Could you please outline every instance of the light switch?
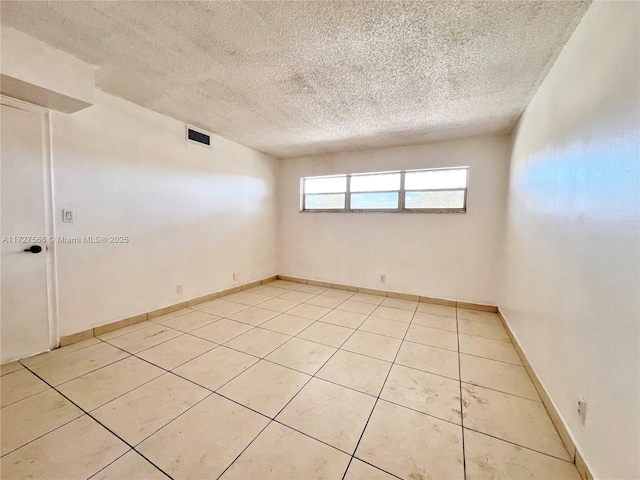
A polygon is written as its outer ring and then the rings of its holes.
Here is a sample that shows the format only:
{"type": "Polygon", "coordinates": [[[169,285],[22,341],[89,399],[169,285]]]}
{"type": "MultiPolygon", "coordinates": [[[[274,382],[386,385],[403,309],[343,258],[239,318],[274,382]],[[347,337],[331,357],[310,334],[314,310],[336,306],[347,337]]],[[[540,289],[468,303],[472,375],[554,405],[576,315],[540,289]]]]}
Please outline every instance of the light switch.
{"type": "Polygon", "coordinates": [[[73,211],[69,210],[63,210],[62,212],[63,222],[66,223],[73,223],[73,211]]]}

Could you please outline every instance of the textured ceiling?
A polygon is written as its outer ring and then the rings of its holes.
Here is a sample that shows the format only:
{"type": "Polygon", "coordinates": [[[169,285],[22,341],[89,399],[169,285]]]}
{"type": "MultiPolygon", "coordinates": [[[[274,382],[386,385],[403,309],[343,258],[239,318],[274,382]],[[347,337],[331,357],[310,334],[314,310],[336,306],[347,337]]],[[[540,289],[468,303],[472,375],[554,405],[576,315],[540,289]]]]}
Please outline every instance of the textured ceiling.
{"type": "Polygon", "coordinates": [[[2,1],[1,24],[11,26],[97,66],[96,80],[101,89],[172,117],[204,128],[227,138],[281,158],[332,152],[431,142],[475,135],[509,133],[588,6],[590,1],[454,1],[383,2],[363,1],[317,2],[216,2],[154,1],[60,2],[2,1]]]}

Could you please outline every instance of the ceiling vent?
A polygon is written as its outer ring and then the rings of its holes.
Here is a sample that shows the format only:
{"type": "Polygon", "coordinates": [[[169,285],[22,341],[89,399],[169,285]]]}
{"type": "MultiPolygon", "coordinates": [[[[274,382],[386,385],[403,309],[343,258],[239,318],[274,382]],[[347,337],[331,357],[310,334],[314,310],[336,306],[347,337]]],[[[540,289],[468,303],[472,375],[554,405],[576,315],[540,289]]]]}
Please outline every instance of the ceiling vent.
{"type": "Polygon", "coordinates": [[[210,147],[211,145],[211,135],[202,131],[197,130],[187,125],[186,128],[186,139],[189,141],[210,147]]]}

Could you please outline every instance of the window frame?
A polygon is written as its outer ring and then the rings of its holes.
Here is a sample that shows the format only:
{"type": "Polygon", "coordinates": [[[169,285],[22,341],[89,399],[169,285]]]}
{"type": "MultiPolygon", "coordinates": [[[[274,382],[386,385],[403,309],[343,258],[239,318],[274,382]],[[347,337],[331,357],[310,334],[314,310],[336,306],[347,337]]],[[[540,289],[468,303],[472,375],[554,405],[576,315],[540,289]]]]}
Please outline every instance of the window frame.
{"type": "Polygon", "coordinates": [[[424,169],[401,170],[378,172],[368,172],[348,174],[302,177],[300,179],[300,213],[307,213],[466,213],[469,183],[469,166],[457,166],[455,167],[444,167],[424,169]],[[447,170],[458,170],[461,169],[466,170],[465,188],[419,189],[405,189],[405,177],[407,173],[447,170]],[[406,194],[416,192],[437,192],[439,191],[464,191],[463,207],[459,208],[406,208],[406,194]],[[398,190],[370,191],[364,191],[352,192],[350,186],[352,177],[382,174],[400,174],[400,186],[398,190]],[[398,208],[390,209],[379,208],[371,209],[351,209],[351,194],[366,194],[368,193],[398,193],[398,208]],[[311,193],[305,194],[305,181],[309,179],[326,178],[335,178],[338,177],[346,177],[346,187],[344,192],[311,193]],[[337,209],[306,209],[306,195],[329,195],[336,194],[345,195],[345,207],[337,209]]]}

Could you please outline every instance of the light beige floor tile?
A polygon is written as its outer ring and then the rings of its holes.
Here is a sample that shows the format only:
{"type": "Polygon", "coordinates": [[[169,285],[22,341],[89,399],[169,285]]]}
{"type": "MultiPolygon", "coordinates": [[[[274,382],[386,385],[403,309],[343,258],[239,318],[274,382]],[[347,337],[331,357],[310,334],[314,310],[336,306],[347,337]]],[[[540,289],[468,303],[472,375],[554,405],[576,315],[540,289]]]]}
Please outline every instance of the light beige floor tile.
{"type": "Polygon", "coordinates": [[[296,335],[313,323],[315,322],[313,320],[286,314],[281,314],[261,325],[262,328],[293,336],[296,335]]]}
{"type": "Polygon", "coordinates": [[[408,310],[414,312],[417,308],[419,302],[417,301],[403,299],[399,298],[391,297],[386,297],[380,305],[396,308],[408,310]]]}
{"type": "Polygon", "coordinates": [[[248,324],[243,323],[227,319],[223,319],[190,332],[191,334],[212,342],[220,344],[224,343],[250,330],[255,327],[248,324]]]}
{"type": "Polygon", "coordinates": [[[369,317],[359,328],[359,330],[400,339],[403,339],[409,325],[409,324],[402,322],[374,317],[369,317]]]}
{"type": "Polygon", "coordinates": [[[387,361],[393,361],[402,341],[398,339],[361,331],[356,331],[341,348],[341,349],[365,355],[387,361]]]}
{"type": "Polygon", "coordinates": [[[580,480],[581,478],[574,464],[524,448],[469,430],[465,430],[465,440],[466,472],[468,480],[512,479],[533,480],[540,479],[551,480],[580,480]]]}
{"type": "Polygon", "coordinates": [[[90,411],[118,397],[163,374],[163,370],[135,357],[129,357],[58,386],[58,390],[68,398],[86,411],[90,411]]]}
{"type": "Polygon", "coordinates": [[[267,301],[272,298],[268,296],[257,293],[252,293],[243,291],[241,295],[234,300],[235,302],[243,304],[248,305],[254,306],[259,305],[267,301]]]}
{"type": "Polygon", "coordinates": [[[459,337],[460,352],[516,365],[522,365],[519,357],[515,349],[512,344],[502,341],[489,339],[481,337],[460,334],[459,337]]]}
{"type": "Polygon", "coordinates": [[[542,403],[472,385],[463,384],[462,388],[463,400],[463,414],[465,427],[503,439],[531,449],[551,455],[564,460],[571,460],[558,435],[542,403]]]}
{"type": "Polygon", "coordinates": [[[136,452],[131,450],[92,477],[90,480],[166,480],[167,476],[136,452]]]}
{"type": "Polygon", "coordinates": [[[179,310],[178,310],[162,315],[149,319],[149,321],[156,323],[166,324],[167,321],[196,311],[191,308],[184,308],[179,310]]]}
{"type": "Polygon", "coordinates": [[[0,412],[2,420],[0,453],[4,455],[64,424],[80,416],[84,413],[52,388],[2,408],[0,412]]]}
{"type": "Polygon", "coordinates": [[[461,427],[381,400],[376,406],[355,455],[359,458],[399,477],[407,479],[464,479],[461,427]]]}
{"type": "Polygon", "coordinates": [[[384,306],[381,305],[374,310],[371,315],[375,317],[382,318],[404,322],[409,323],[412,318],[414,313],[413,311],[390,307],[384,306]]]}
{"type": "Polygon", "coordinates": [[[412,324],[408,330],[405,340],[409,341],[446,349],[454,351],[458,351],[457,337],[456,333],[434,328],[420,326],[412,324]]]}
{"type": "Polygon", "coordinates": [[[417,312],[424,313],[446,316],[456,318],[456,307],[423,302],[420,302],[417,308],[417,312]]]}
{"type": "Polygon", "coordinates": [[[243,291],[224,297],[225,300],[234,302],[246,305],[255,306],[260,304],[270,299],[271,297],[257,293],[252,293],[243,291]]]}
{"type": "Polygon", "coordinates": [[[375,396],[379,394],[386,377],[392,364],[378,359],[341,350],[339,350],[320,370],[316,375],[319,378],[323,379],[375,396]]]}
{"type": "Polygon", "coordinates": [[[289,300],[283,299],[276,297],[277,298],[272,298],[265,302],[260,304],[260,307],[277,313],[282,313],[288,311],[300,304],[296,302],[289,300]]]}
{"type": "Polygon", "coordinates": [[[136,353],[159,344],[183,334],[183,333],[160,324],[152,324],[150,327],[142,329],[108,340],[108,343],[128,352],[132,353],[136,353]]]}
{"type": "Polygon", "coordinates": [[[23,365],[20,362],[17,361],[4,364],[0,366],[0,375],[3,376],[7,374],[15,372],[19,370],[24,369],[23,365]]]}
{"type": "Polygon", "coordinates": [[[299,334],[297,337],[313,341],[334,347],[340,347],[353,332],[354,334],[354,330],[344,327],[318,321],[313,324],[299,334]]]}
{"type": "Polygon", "coordinates": [[[311,377],[295,370],[266,361],[260,361],[218,390],[220,394],[270,417],[274,417],[294,396],[307,382],[311,377]]]}
{"type": "Polygon", "coordinates": [[[215,299],[213,301],[194,306],[193,308],[208,313],[222,317],[226,317],[231,314],[236,313],[248,308],[248,306],[243,304],[238,303],[222,299],[215,299]]]}
{"type": "Polygon", "coordinates": [[[283,344],[292,337],[281,333],[259,328],[255,328],[226,343],[225,346],[229,347],[260,358],[263,358],[283,344]]]}
{"type": "Polygon", "coordinates": [[[478,336],[507,342],[511,342],[506,331],[502,325],[494,325],[468,320],[458,320],[459,333],[464,334],[478,336]]]}
{"type": "Polygon", "coordinates": [[[167,370],[171,370],[216,347],[216,344],[192,335],[183,335],[138,353],[137,356],[155,365],[167,370]]]}
{"type": "Polygon", "coordinates": [[[191,311],[191,313],[158,322],[157,322],[170,328],[184,332],[189,332],[222,319],[220,317],[199,311],[191,311]]]}
{"type": "Polygon", "coordinates": [[[30,368],[39,376],[48,383],[55,386],[88,373],[102,367],[127,357],[129,354],[107,343],[99,342],[99,343],[37,364],[30,368]]]}
{"type": "Polygon", "coordinates": [[[310,293],[316,295],[323,293],[329,290],[328,288],[324,287],[315,286],[315,285],[300,284],[299,288],[294,289],[301,292],[310,293]]]}
{"type": "Polygon", "coordinates": [[[268,423],[268,419],[231,401],[214,394],[209,397],[143,442],[138,448],[141,453],[173,478],[215,479],[223,472],[268,423]]]}
{"type": "Polygon", "coordinates": [[[54,349],[54,350],[26,358],[20,360],[20,363],[27,367],[30,367],[42,362],[49,361],[68,354],[85,348],[94,345],[102,343],[98,338],[91,338],[60,348],[54,349]]]}
{"type": "Polygon", "coordinates": [[[533,400],[540,401],[538,394],[524,367],[479,357],[461,354],[460,361],[461,381],[515,395],[521,396],[533,400]]]}
{"type": "Polygon", "coordinates": [[[457,333],[457,321],[455,317],[416,312],[412,321],[412,325],[415,325],[439,329],[457,333]]]}
{"type": "Polygon", "coordinates": [[[305,302],[305,303],[324,307],[333,309],[345,301],[341,298],[336,298],[323,295],[319,295],[313,297],[305,302]]]}
{"type": "Polygon", "coordinates": [[[332,347],[294,337],[289,341],[270,354],[267,359],[276,363],[311,375],[315,374],[336,351],[337,349],[332,347]]]}
{"type": "Polygon", "coordinates": [[[279,314],[273,311],[261,308],[255,307],[249,307],[249,308],[240,312],[229,315],[228,318],[244,323],[252,325],[257,326],[273,318],[279,314]]]}
{"type": "Polygon", "coordinates": [[[255,293],[266,296],[272,297],[276,297],[284,294],[291,290],[287,289],[279,288],[276,287],[266,286],[263,288],[261,288],[257,291],[253,293],[255,293]]]}
{"type": "Polygon", "coordinates": [[[342,299],[343,301],[348,299],[354,296],[356,292],[339,289],[331,288],[320,294],[320,296],[324,296],[333,298],[342,299]]]}
{"type": "Polygon", "coordinates": [[[396,359],[396,363],[401,365],[444,376],[454,379],[459,379],[458,353],[435,347],[404,341],[396,359]]]}
{"type": "Polygon", "coordinates": [[[332,310],[330,309],[319,306],[307,304],[301,304],[287,311],[287,313],[293,315],[315,320],[318,320],[324,316],[332,310]]]}
{"type": "Polygon", "coordinates": [[[477,321],[479,322],[502,326],[499,316],[495,313],[476,310],[459,308],[457,310],[457,318],[459,319],[477,321]]]}
{"type": "Polygon", "coordinates": [[[265,480],[286,480],[301,479],[308,480],[341,479],[349,461],[349,456],[287,427],[274,422],[270,424],[222,476],[220,480],[229,480],[233,479],[242,480],[254,479],[265,480]]]}
{"type": "Polygon", "coordinates": [[[242,372],[258,361],[258,358],[221,346],[220,346],[174,369],[173,372],[183,377],[207,388],[211,390],[216,390],[242,372]]]}
{"type": "Polygon", "coordinates": [[[358,328],[364,321],[367,317],[366,315],[360,314],[337,310],[332,310],[326,315],[322,319],[323,322],[346,327],[354,329],[358,328]]]}
{"type": "Polygon", "coordinates": [[[370,315],[377,307],[377,305],[365,302],[354,301],[352,297],[339,305],[336,309],[362,315],[370,315]]]}
{"type": "Polygon", "coordinates": [[[276,418],[280,422],[321,441],[325,442],[348,453],[353,452],[365,426],[376,400],[374,397],[337,385],[319,379],[313,378],[295,397],[276,418]]]}
{"type": "Polygon", "coordinates": [[[121,438],[134,446],[206,397],[211,392],[172,374],[167,373],[112,401],[93,411],[91,415],[121,438]]]}
{"type": "Polygon", "coordinates": [[[82,479],[90,477],[127,451],[129,447],[115,436],[92,419],[85,415],[59,428],[2,458],[1,474],[2,478],[15,480],[28,479],[82,479]]]}
{"type": "Polygon", "coordinates": [[[95,338],[105,341],[124,335],[143,329],[156,325],[156,322],[147,321],[143,321],[121,328],[99,335],[95,338]]]}
{"type": "Polygon", "coordinates": [[[351,300],[359,302],[368,303],[375,305],[380,305],[387,297],[379,295],[375,295],[363,293],[357,293],[350,298],[351,300]]]}
{"type": "Polygon", "coordinates": [[[14,373],[1,377],[0,385],[1,399],[0,407],[3,407],[21,400],[41,392],[50,388],[50,387],[36,376],[26,369],[21,370],[12,372],[14,373]]]}
{"type": "Polygon", "coordinates": [[[461,425],[461,414],[460,385],[458,381],[399,365],[393,365],[380,397],[391,402],[461,425]]]}
{"type": "Polygon", "coordinates": [[[295,302],[300,303],[305,302],[310,299],[316,296],[315,294],[298,291],[291,291],[278,297],[278,298],[295,302]]]}
{"type": "Polygon", "coordinates": [[[393,480],[397,478],[381,470],[359,460],[354,458],[351,463],[344,479],[345,480],[393,480]]]}

